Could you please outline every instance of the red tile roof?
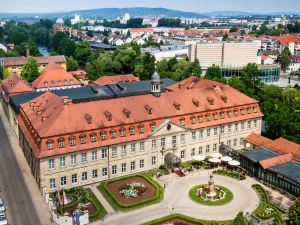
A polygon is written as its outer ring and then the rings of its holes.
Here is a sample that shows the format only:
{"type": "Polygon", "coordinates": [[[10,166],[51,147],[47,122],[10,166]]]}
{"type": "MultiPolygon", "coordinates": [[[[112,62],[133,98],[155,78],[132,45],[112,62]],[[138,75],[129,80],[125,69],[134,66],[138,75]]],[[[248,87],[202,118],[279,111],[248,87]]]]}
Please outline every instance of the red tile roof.
{"type": "Polygon", "coordinates": [[[285,46],[286,45],[289,43],[293,42],[298,43],[300,43],[300,37],[294,35],[290,35],[288,34],[286,35],[282,35],[278,37],[276,37],[276,40],[281,44],[285,46]]]}
{"type": "Polygon", "coordinates": [[[27,82],[22,80],[16,73],[13,73],[3,81],[1,85],[2,88],[8,97],[10,97],[17,94],[24,93],[34,92],[34,90],[27,82]]]}
{"type": "Polygon", "coordinates": [[[268,169],[272,167],[277,166],[282,164],[287,163],[293,160],[293,155],[292,153],[288,153],[288,154],[281,155],[267,159],[259,161],[260,165],[265,169],[268,169]]]}
{"type": "Polygon", "coordinates": [[[109,85],[117,83],[126,82],[131,82],[140,81],[139,77],[135,77],[134,75],[130,74],[127,74],[123,75],[119,75],[107,76],[103,76],[93,82],[93,84],[101,86],[109,85]]]}
{"type": "Polygon", "coordinates": [[[91,148],[110,145],[124,142],[141,140],[146,138],[151,134],[150,123],[155,122],[157,126],[169,119],[176,123],[180,123],[180,120],[185,119],[185,123],[188,128],[195,129],[248,119],[261,118],[263,115],[260,111],[256,100],[249,97],[228,86],[220,84],[219,88],[210,86],[192,90],[186,90],[162,93],[160,97],[155,97],[151,95],[134,96],[122,98],[74,104],[64,104],[64,100],[52,93],[48,92],[27,103],[21,105],[21,115],[19,118],[22,130],[27,129],[24,120],[28,121],[36,133],[38,137],[42,138],[42,143],[37,152],[39,157],[44,157],[55,154],[64,154],[64,152],[85,150],[91,148]],[[99,141],[82,145],[78,144],[73,147],[66,146],[64,149],[49,151],[45,149],[47,138],[56,140],[60,137],[67,139],[72,135],[86,134],[87,136],[93,132],[99,134],[100,130],[108,133],[113,129],[119,130],[122,126],[128,130],[130,126],[134,126],[136,130],[138,125],[144,125],[145,129],[144,133],[140,134],[136,131],[136,135],[128,135],[125,137],[120,137],[117,131],[116,138],[103,141],[99,141]],[[258,107],[258,112],[245,113],[243,116],[240,111],[236,117],[232,114],[231,118],[220,119],[220,115],[215,121],[213,118],[213,112],[218,114],[227,110],[240,109],[249,105],[258,107]],[[193,125],[190,118],[199,116],[203,116],[203,123],[197,122],[193,125]],[[226,103],[220,94],[220,91],[228,97],[226,103]],[[174,99],[176,99],[176,103],[180,105],[179,110],[174,107],[174,99]],[[206,122],[205,118],[210,113],[211,120],[206,122]],[[112,116],[111,121],[107,117],[109,111],[112,116]],[[152,108],[150,115],[147,110],[147,106],[152,108]],[[213,99],[213,104],[210,104],[207,98],[213,99]],[[130,116],[126,117],[125,112],[129,112],[130,116]],[[90,123],[87,122],[87,114],[90,119],[90,123]],[[195,104],[196,100],[199,104],[195,104]]]}
{"type": "Polygon", "coordinates": [[[149,28],[130,28],[130,32],[132,33],[139,32],[152,32],[155,30],[151,27],[147,27],[149,28]]]}
{"type": "Polygon", "coordinates": [[[73,77],[73,75],[69,73],[62,67],[57,64],[50,62],[41,72],[39,76],[32,82],[32,85],[37,89],[41,88],[54,87],[60,87],[67,86],[80,85],[80,83],[77,79],[73,77]]]}
{"type": "MultiPolygon", "coordinates": [[[[38,64],[47,64],[51,62],[54,63],[62,63],[67,61],[63,55],[58,55],[60,56],[43,56],[31,57],[36,60],[38,64]]],[[[24,65],[26,63],[27,59],[27,58],[22,56],[20,57],[6,57],[2,58],[3,60],[3,65],[6,66],[12,66],[16,65],[16,66],[20,65],[24,65]]]]}
{"type": "Polygon", "coordinates": [[[78,79],[86,80],[87,78],[87,73],[83,70],[78,70],[74,71],[69,71],[69,73],[71,73],[72,75],[76,75],[80,78],[78,79]]]}

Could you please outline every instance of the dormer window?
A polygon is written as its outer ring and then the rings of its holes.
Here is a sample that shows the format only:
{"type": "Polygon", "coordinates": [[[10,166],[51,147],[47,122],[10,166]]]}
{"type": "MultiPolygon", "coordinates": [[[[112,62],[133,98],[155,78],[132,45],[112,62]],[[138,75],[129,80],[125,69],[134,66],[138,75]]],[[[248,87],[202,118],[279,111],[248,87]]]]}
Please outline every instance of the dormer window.
{"type": "Polygon", "coordinates": [[[207,97],[207,101],[208,101],[210,105],[214,105],[214,99],[210,97],[207,97]]]}
{"type": "Polygon", "coordinates": [[[250,114],[251,114],[251,106],[248,106],[247,109],[247,113],[250,114]]]}
{"type": "Polygon", "coordinates": [[[120,136],[123,137],[126,135],[126,131],[125,128],[120,128],[120,136]]]}
{"type": "Polygon", "coordinates": [[[64,85],[67,85],[67,80],[62,81],[64,82],[64,85]]]}
{"type": "Polygon", "coordinates": [[[62,86],[62,81],[60,80],[58,80],[58,85],[61,86],[62,86]]]}
{"type": "Polygon", "coordinates": [[[53,142],[54,141],[50,140],[48,141],[47,142],[47,149],[49,150],[53,150],[53,142]]]}
{"type": "Polygon", "coordinates": [[[222,112],[220,112],[221,119],[224,119],[225,118],[225,114],[223,110],[222,112]]]}
{"type": "Polygon", "coordinates": [[[253,112],[256,113],[257,113],[257,106],[254,106],[253,108],[253,112]]]}
{"type": "Polygon", "coordinates": [[[112,115],[109,111],[105,111],[105,116],[108,121],[111,121],[112,119],[112,115]]]}
{"type": "Polygon", "coordinates": [[[191,116],[190,118],[191,122],[191,124],[195,124],[196,123],[196,119],[195,116],[191,116]]]}
{"type": "Polygon", "coordinates": [[[116,134],[115,130],[111,130],[110,132],[111,134],[111,139],[112,139],[116,138],[116,134]]]}
{"type": "Polygon", "coordinates": [[[130,118],[130,116],[131,112],[127,109],[125,108],[124,107],[123,112],[126,118],[130,118]]]}
{"type": "Polygon", "coordinates": [[[65,140],[62,138],[61,137],[58,141],[59,145],[59,148],[64,148],[65,146],[65,140]]]}
{"type": "Polygon", "coordinates": [[[234,109],[234,116],[237,117],[238,115],[238,109],[234,109]]]}
{"type": "Polygon", "coordinates": [[[69,140],[70,146],[75,146],[75,137],[70,137],[69,140]]]}
{"type": "Polygon", "coordinates": [[[148,114],[152,114],[152,107],[148,106],[150,105],[145,105],[145,108],[148,114]]]}
{"type": "Polygon", "coordinates": [[[93,120],[92,121],[92,116],[88,115],[90,114],[85,114],[85,119],[88,124],[91,124],[93,120]]]}
{"type": "Polygon", "coordinates": [[[216,120],[218,119],[217,113],[213,113],[213,117],[215,121],[216,120]]]}
{"type": "Polygon", "coordinates": [[[135,134],[135,130],[133,126],[129,128],[130,135],[134,135],[135,134]]]}
{"type": "Polygon", "coordinates": [[[179,103],[175,101],[176,102],[173,102],[174,107],[178,110],[180,110],[180,104],[179,103]]]}
{"type": "Polygon", "coordinates": [[[227,103],[227,96],[223,95],[221,95],[221,98],[224,103],[227,103]]]}
{"type": "Polygon", "coordinates": [[[206,114],[206,122],[209,122],[210,120],[210,114],[206,114]]]}
{"type": "Polygon", "coordinates": [[[144,133],[144,126],[145,125],[141,124],[139,126],[139,133],[142,134],[144,133]]]}
{"type": "Polygon", "coordinates": [[[74,84],[73,79],[70,79],[70,84],[73,85],[74,84]]]}
{"type": "Polygon", "coordinates": [[[192,99],[193,104],[197,107],[199,107],[200,103],[198,100],[194,99],[192,99]]]}
{"type": "Polygon", "coordinates": [[[185,126],[185,118],[183,117],[184,118],[180,118],[180,124],[183,126],[185,126]]]}
{"type": "Polygon", "coordinates": [[[82,144],[86,144],[86,135],[81,135],[80,138],[80,143],[82,144]]]}
{"type": "Polygon", "coordinates": [[[199,115],[198,118],[199,123],[202,123],[203,121],[203,115],[199,115]]]}
{"type": "Polygon", "coordinates": [[[51,80],[50,82],[51,86],[54,86],[55,83],[54,80],[51,80]]]}
{"type": "Polygon", "coordinates": [[[231,118],[231,111],[227,111],[227,117],[230,118],[231,118]]]}
{"type": "Polygon", "coordinates": [[[243,108],[240,109],[242,115],[245,115],[245,109],[243,108]]]}
{"type": "Polygon", "coordinates": [[[46,87],[48,87],[48,82],[46,80],[44,83],[45,88],[46,87]]]}
{"type": "Polygon", "coordinates": [[[106,140],[106,133],[107,132],[103,131],[101,133],[101,140],[106,140]]]}
{"type": "Polygon", "coordinates": [[[155,128],[155,124],[156,126],[155,122],[152,121],[150,124],[151,130],[152,132],[155,128]]]}
{"type": "Polygon", "coordinates": [[[91,134],[90,137],[91,142],[96,142],[96,134],[91,134]]]}

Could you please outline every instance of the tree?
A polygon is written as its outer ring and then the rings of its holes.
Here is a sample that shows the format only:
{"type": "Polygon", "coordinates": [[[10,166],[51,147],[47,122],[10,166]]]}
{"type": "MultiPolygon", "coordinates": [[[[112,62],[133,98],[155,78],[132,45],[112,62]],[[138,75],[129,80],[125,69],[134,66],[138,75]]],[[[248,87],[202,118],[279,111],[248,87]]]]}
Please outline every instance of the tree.
{"type": "Polygon", "coordinates": [[[131,18],[133,19],[129,19],[127,22],[127,28],[139,28],[143,27],[143,19],[141,18],[131,18]]]}
{"type": "Polygon", "coordinates": [[[69,38],[65,33],[61,32],[58,32],[53,36],[52,41],[52,49],[53,47],[54,51],[57,51],[60,43],[63,39],[67,39],[69,38]]]}
{"type": "Polygon", "coordinates": [[[289,209],[288,215],[289,219],[289,223],[292,225],[296,225],[300,224],[300,199],[298,198],[295,202],[289,209]]]}
{"type": "Polygon", "coordinates": [[[151,77],[155,70],[155,57],[148,52],[147,52],[143,54],[142,54],[140,58],[141,64],[142,65],[144,70],[143,69],[143,74],[140,76],[139,76],[142,80],[146,80],[151,79],[151,77]]]}
{"type": "Polygon", "coordinates": [[[277,212],[275,216],[274,217],[272,224],[273,225],[286,225],[286,223],[282,218],[282,216],[280,212],[277,212]]]}
{"type": "Polygon", "coordinates": [[[262,84],[259,76],[258,69],[257,65],[254,63],[248,63],[242,70],[240,79],[243,84],[244,84],[246,89],[243,92],[252,97],[257,97],[260,91],[262,84]]]}
{"type": "Polygon", "coordinates": [[[41,55],[36,44],[35,43],[31,41],[26,41],[28,42],[23,42],[19,45],[16,48],[16,49],[19,53],[19,55],[26,56],[26,53],[28,47],[30,51],[30,55],[33,56],[39,56],[41,55]]]}
{"type": "Polygon", "coordinates": [[[202,73],[202,69],[201,67],[198,59],[194,59],[196,60],[192,63],[192,75],[201,77],[202,73]]]}
{"type": "Polygon", "coordinates": [[[211,79],[209,80],[216,79],[221,79],[221,72],[220,67],[213,64],[212,66],[208,67],[207,71],[204,78],[207,79],[211,79]]]}
{"type": "Polygon", "coordinates": [[[95,79],[99,78],[99,76],[95,67],[93,63],[94,62],[87,62],[86,65],[85,70],[86,68],[87,75],[90,80],[97,80],[95,79]]]}
{"type": "Polygon", "coordinates": [[[76,46],[75,42],[72,40],[68,38],[66,38],[61,40],[58,46],[57,51],[59,54],[64,55],[68,57],[73,56],[75,54],[76,46]]]}
{"type": "Polygon", "coordinates": [[[75,71],[79,69],[79,66],[77,61],[76,61],[72,56],[68,58],[66,66],[67,67],[67,71],[75,71]]]}
{"type": "Polygon", "coordinates": [[[291,54],[291,53],[288,47],[285,47],[281,54],[279,56],[279,60],[281,64],[281,70],[282,68],[283,72],[287,72],[286,71],[290,64],[290,60],[289,58],[291,54]]]}
{"type": "Polygon", "coordinates": [[[90,46],[88,42],[84,41],[77,44],[75,52],[75,58],[78,62],[79,65],[82,66],[86,64],[86,63],[92,55],[92,51],[90,46]]]}
{"type": "Polygon", "coordinates": [[[227,41],[228,37],[228,33],[225,33],[223,36],[222,41],[227,41]]]}
{"type": "Polygon", "coordinates": [[[26,62],[23,67],[21,74],[21,76],[29,82],[31,82],[35,80],[39,75],[38,65],[37,64],[36,60],[31,57],[26,61],[26,62]]]}
{"type": "Polygon", "coordinates": [[[235,218],[232,223],[232,225],[248,225],[252,224],[251,222],[247,221],[247,220],[244,215],[243,212],[239,212],[235,218]]]}

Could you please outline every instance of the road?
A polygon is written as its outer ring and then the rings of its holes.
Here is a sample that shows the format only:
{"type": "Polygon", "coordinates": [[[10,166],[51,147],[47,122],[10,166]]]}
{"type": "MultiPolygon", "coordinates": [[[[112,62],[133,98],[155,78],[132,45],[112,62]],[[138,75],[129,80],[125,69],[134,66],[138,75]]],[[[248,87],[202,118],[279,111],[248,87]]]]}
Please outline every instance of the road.
{"type": "Polygon", "coordinates": [[[42,202],[42,198],[37,186],[32,179],[34,179],[26,162],[22,152],[18,145],[17,139],[9,125],[1,105],[0,106],[0,195],[6,204],[8,221],[11,225],[33,225],[50,224],[50,215],[47,215],[46,204],[42,202]],[[37,212],[36,208],[40,208],[40,212],[37,212]]]}

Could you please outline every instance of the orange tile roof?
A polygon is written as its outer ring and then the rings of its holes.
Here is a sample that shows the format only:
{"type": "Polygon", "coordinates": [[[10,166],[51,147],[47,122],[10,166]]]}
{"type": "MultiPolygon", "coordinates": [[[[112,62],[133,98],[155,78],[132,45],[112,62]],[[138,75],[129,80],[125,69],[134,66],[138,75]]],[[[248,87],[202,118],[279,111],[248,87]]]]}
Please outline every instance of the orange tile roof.
{"type": "Polygon", "coordinates": [[[257,101],[247,96],[228,86],[220,84],[222,86],[216,87],[210,86],[192,90],[183,90],[179,92],[170,92],[162,93],[160,97],[155,97],[151,95],[134,96],[122,98],[74,104],[64,104],[64,100],[52,93],[48,92],[27,103],[21,105],[21,114],[19,118],[21,128],[26,130],[24,119],[29,122],[38,136],[44,140],[41,146],[37,151],[39,157],[44,157],[55,154],[64,154],[64,152],[85,150],[91,148],[144,139],[151,135],[150,123],[155,122],[156,126],[168,120],[178,123],[184,118],[186,127],[191,129],[195,129],[248,119],[261,118],[263,115],[258,108],[258,112],[243,115],[239,112],[238,116],[229,118],[214,120],[212,114],[221,112],[227,110],[239,109],[248,105],[254,106],[258,106],[257,101]],[[72,135],[98,133],[103,129],[108,133],[113,129],[118,130],[121,126],[127,129],[131,126],[136,127],[141,124],[145,125],[145,130],[144,134],[128,135],[125,137],[120,137],[118,133],[116,138],[83,145],[79,144],[73,147],[67,146],[63,149],[48,151],[45,148],[45,141],[49,138],[56,140],[60,137],[67,139],[72,135]],[[190,117],[203,115],[205,122],[192,124],[190,117]],[[221,96],[220,98],[219,90],[228,97],[225,103],[221,96]],[[211,121],[205,121],[205,117],[209,112],[211,115],[211,121]],[[112,120],[107,120],[107,112],[112,113],[112,120]],[[152,113],[150,114],[146,111],[147,106],[152,108],[152,113]],[[87,116],[92,119],[90,124],[86,121],[87,116]],[[130,113],[130,118],[126,118],[125,111],[130,113]],[[174,105],[174,99],[176,99],[176,103],[179,109],[176,109],[174,105]],[[209,103],[208,99],[213,99],[213,104],[209,103]]]}
{"type": "Polygon", "coordinates": [[[260,165],[265,169],[268,169],[272,167],[277,166],[282,164],[287,163],[293,160],[293,155],[292,153],[288,153],[288,154],[281,155],[267,159],[259,161],[260,165]]]}
{"type": "Polygon", "coordinates": [[[80,83],[77,79],[73,77],[73,75],[69,73],[62,67],[55,63],[50,62],[41,72],[39,76],[32,82],[32,85],[36,88],[58,87],[69,86],[76,85],[80,85],[80,83]]]}
{"type": "Polygon", "coordinates": [[[148,28],[130,28],[130,32],[132,33],[139,32],[152,32],[155,30],[151,27],[146,27],[148,28]]]}
{"type": "Polygon", "coordinates": [[[126,74],[122,75],[118,75],[108,76],[103,76],[93,82],[93,84],[101,86],[109,85],[117,83],[126,82],[131,82],[140,81],[139,77],[135,77],[134,75],[130,74],[126,74]]]}
{"type": "Polygon", "coordinates": [[[245,140],[246,141],[260,147],[270,148],[268,147],[272,144],[273,140],[270,139],[255,133],[252,133],[246,137],[245,140]]]}
{"type": "Polygon", "coordinates": [[[287,44],[292,42],[299,43],[300,43],[300,37],[294,35],[290,35],[288,34],[286,35],[282,35],[278,37],[276,37],[276,40],[280,42],[283,45],[287,45],[287,44]]]}
{"type": "Polygon", "coordinates": [[[3,81],[1,85],[5,93],[10,97],[17,94],[24,93],[34,92],[34,90],[27,82],[22,80],[16,73],[13,73],[3,81]]]}
{"type": "MultiPolygon", "coordinates": [[[[63,55],[58,55],[60,56],[43,56],[31,57],[36,60],[38,64],[47,64],[51,62],[54,63],[62,63],[67,61],[63,55]]],[[[6,57],[2,58],[3,60],[3,65],[6,66],[12,66],[16,65],[16,66],[20,65],[24,65],[26,63],[27,59],[26,57],[22,56],[20,57],[6,57]]]]}
{"type": "Polygon", "coordinates": [[[87,78],[87,73],[83,70],[78,70],[74,71],[69,71],[69,73],[71,73],[72,75],[76,75],[80,78],[78,79],[86,80],[87,78]]]}

